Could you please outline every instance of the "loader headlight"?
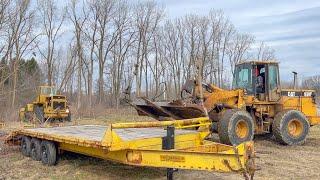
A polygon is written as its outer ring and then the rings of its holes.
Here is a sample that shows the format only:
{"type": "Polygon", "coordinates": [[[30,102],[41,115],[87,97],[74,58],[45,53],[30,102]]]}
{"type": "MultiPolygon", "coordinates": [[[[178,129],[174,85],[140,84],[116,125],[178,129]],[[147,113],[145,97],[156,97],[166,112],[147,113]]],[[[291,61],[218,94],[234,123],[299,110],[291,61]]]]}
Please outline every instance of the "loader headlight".
{"type": "Polygon", "coordinates": [[[66,113],[69,113],[69,109],[66,109],[66,113]]]}

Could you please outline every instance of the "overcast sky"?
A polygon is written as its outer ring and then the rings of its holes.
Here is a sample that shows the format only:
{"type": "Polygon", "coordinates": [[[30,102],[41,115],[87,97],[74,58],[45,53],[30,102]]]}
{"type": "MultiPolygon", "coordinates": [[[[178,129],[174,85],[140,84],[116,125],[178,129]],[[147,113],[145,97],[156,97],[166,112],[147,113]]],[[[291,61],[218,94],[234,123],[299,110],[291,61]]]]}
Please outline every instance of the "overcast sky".
{"type": "Polygon", "coordinates": [[[164,5],[167,13],[167,18],[172,18],[182,16],[189,13],[206,15],[212,8],[217,9],[222,9],[228,18],[229,17],[239,31],[253,34],[258,41],[264,41],[276,51],[276,58],[280,61],[281,73],[281,79],[286,80],[292,77],[291,72],[297,71],[300,77],[305,77],[320,74],[320,0],[270,0],[182,0],[157,0],[159,4],[164,5]]]}

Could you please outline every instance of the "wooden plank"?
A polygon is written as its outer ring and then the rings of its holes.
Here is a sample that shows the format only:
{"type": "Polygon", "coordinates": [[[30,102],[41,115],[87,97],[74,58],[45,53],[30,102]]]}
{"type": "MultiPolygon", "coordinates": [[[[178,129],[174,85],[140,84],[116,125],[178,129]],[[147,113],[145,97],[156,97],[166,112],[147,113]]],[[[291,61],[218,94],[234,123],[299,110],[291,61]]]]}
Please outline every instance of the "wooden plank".
{"type": "Polygon", "coordinates": [[[44,128],[40,128],[28,129],[28,131],[37,132],[46,134],[50,135],[51,134],[66,136],[74,138],[81,138],[93,141],[102,141],[102,139],[106,130],[107,130],[107,126],[86,125],[85,125],[81,126],[74,126],[60,127],[44,128]]]}
{"type": "MultiPolygon", "coordinates": [[[[114,129],[114,130],[119,137],[125,141],[127,141],[139,139],[153,138],[158,137],[162,137],[166,136],[166,130],[162,128],[126,128],[124,129],[114,129]]],[[[190,133],[197,133],[197,131],[191,130],[175,130],[175,135],[180,135],[190,133]]]]}
{"type": "MultiPolygon", "coordinates": [[[[102,139],[106,130],[107,130],[107,126],[91,125],[83,125],[81,126],[72,126],[62,127],[42,128],[38,128],[28,129],[28,131],[42,133],[49,135],[58,135],[65,136],[73,138],[81,138],[86,140],[95,141],[102,141],[102,139]]],[[[119,137],[125,141],[140,139],[153,138],[158,137],[162,137],[166,136],[166,130],[162,128],[126,128],[124,129],[116,129],[112,130],[115,131],[119,137]]],[[[197,133],[197,131],[191,130],[183,130],[179,129],[175,131],[175,134],[178,135],[190,133],[197,133]]]]}

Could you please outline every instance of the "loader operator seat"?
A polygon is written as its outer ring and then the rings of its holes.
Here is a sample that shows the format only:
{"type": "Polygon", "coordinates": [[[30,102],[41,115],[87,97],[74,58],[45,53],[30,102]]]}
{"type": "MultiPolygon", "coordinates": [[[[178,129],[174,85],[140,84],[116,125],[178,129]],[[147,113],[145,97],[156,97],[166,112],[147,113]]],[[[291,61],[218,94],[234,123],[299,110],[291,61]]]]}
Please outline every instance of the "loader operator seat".
{"type": "Polygon", "coordinates": [[[257,94],[264,93],[265,93],[265,69],[264,67],[258,68],[260,67],[257,67],[257,71],[256,75],[257,73],[256,86],[256,90],[257,94]]]}

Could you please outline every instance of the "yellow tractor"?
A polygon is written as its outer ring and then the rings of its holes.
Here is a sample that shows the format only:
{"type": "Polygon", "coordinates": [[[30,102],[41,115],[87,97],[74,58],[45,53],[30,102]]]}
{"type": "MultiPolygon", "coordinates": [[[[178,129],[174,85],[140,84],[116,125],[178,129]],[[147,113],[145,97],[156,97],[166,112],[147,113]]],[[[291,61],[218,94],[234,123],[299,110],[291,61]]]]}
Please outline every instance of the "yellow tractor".
{"type": "Polygon", "coordinates": [[[21,121],[26,122],[37,122],[41,123],[41,124],[45,122],[57,120],[62,121],[71,121],[71,113],[67,104],[66,96],[61,95],[57,95],[55,87],[51,86],[39,86],[37,95],[38,94],[35,101],[27,105],[19,110],[19,117],[21,121]]]}
{"type": "Polygon", "coordinates": [[[212,122],[212,132],[218,133],[221,143],[236,145],[246,141],[252,140],[255,134],[263,134],[272,133],[277,141],[286,145],[296,145],[304,143],[309,132],[309,127],[320,123],[320,118],[317,114],[317,109],[315,91],[313,90],[295,89],[283,89],[280,85],[279,66],[277,62],[250,61],[237,64],[234,71],[233,84],[232,90],[227,90],[221,89],[211,84],[201,83],[196,80],[189,80],[183,87],[181,93],[181,99],[170,102],[154,102],[146,98],[142,98],[135,102],[130,104],[137,109],[139,115],[147,115],[159,120],[196,118],[197,117],[209,116],[212,122]]]}

